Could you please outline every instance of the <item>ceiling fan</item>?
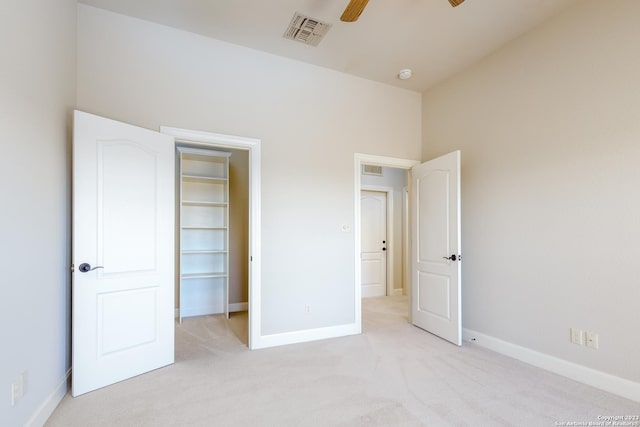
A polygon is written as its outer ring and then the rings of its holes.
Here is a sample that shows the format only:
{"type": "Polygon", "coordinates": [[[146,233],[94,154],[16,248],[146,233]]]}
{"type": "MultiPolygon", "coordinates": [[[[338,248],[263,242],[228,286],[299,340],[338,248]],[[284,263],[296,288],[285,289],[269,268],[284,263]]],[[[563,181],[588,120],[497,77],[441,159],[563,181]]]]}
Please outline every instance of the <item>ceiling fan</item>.
{"type": "MultiPolygon", "coordinates": [[[[355,22],[359,17],[363,11],[367,4],[369,0],[350,0],[350,1],[343,13],[340,20],[346,22],[355,22]]],[[[463,0],[448,0],[452,7],[456,7],[465,1],[463,0]]]]}

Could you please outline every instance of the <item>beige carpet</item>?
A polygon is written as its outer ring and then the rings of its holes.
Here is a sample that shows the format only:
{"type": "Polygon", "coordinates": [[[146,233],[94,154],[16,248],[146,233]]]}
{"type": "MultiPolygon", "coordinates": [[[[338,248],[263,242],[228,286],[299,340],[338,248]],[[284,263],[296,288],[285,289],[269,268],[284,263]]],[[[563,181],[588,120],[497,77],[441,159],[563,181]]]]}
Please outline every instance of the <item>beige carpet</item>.
{"type": "Polygon", "coordinates": [[[236,334],[246,341],[246,317],[235,315],[229,323],[221,315],[188,319],[176,329],[176,364],[76,398],[66,396],[48,422],[48,426],[340,426],[554,426],[564,422],[596,422],[599,416],[640,414],[640,405],[469,344],[457,347],[408,324],[406,297],[389,297],[363,300],[363,335],[253,351],[249,351],[236,334]]]}

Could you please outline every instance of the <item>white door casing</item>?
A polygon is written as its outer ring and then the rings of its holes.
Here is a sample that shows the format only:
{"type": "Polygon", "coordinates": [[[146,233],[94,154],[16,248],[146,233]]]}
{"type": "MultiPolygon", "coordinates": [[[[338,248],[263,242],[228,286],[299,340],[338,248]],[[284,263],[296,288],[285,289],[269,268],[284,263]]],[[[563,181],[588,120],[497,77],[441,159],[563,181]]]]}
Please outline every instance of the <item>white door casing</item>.
{"type": "Polygon", "coordinates": [[[411,308],[412,322],[417,326],[460,346],[461,342],[461,277],[460,250],[461,246],[460,225],[460,152],[456,151],[416,166],[412,170],[412,233],[414,237],[412,245],[412,297],[411,308]]]}
{"type": "Polygon", "coordinates": [[[174,359],[174,196],[174,137],[77,111],[74,116],[73,176],[73,231],[72,320],[72,395],[76,396],[172,363],[174,359]],[[86,272],[79,271],[82,263],[101,268],[86,272]]]}
{"type": "Polygon", "coordinates": [[[230,148],[240,150],[247,150],[249,155],[249,234],[248,285],[249,289],[248,314],[249,321],[248,330],[248,344],[250,349],[256,349],[291,343],[296,341],[265,339],[261,332],[261,180],[261,141],[258,139],[234,136],[194,130],[161,126],[160,131],[175,138],[175,140],[195,147],[219,149],[230,148]]]}
{"type": "Polygon", "coordinates": [[[387,196],[385,192],[367,191],[362,190],[361,195],[361,270],[362,298],[386,296],[387,278],[387,196]]]}

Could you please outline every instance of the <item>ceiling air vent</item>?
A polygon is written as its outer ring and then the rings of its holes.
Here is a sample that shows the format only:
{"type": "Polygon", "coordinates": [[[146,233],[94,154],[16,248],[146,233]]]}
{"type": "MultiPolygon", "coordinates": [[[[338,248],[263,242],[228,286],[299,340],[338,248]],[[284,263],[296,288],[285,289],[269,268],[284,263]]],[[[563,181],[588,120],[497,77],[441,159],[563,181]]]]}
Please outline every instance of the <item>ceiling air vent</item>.
{"type": "Polygon", "coordinates": [[[293,17],[286,31],[283,36],[284,38],[294,40],[308,45],[317,46],[322,39],[331,27],[331,25],[306,16],[296,12],[293,17]]]}
{"type": "Polygon", "coordinates": [[[362,172],[362,173],[366,175],[374,175],[381,176],[383,175],[382,166],[370,165],[365,164],[361,166],[363,167],[362,172]]]}

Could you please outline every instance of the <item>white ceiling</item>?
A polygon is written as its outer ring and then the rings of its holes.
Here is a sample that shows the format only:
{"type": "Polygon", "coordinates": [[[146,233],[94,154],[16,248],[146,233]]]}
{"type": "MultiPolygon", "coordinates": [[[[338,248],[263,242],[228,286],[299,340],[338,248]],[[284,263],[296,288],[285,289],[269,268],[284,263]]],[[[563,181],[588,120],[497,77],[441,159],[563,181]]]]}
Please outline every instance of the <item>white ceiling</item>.
{"type": "Polygon", "coordinates": [[[388,84],[413,90],[422,91],[467,66],[579,0],[469,0],[453,9],[447,0],[371,0],[358,21],[353,23],[342,23],[339,18],[349,0],[77,0],[82,3],[196,33],[232,43],[333,69],[388,84]],[[295,11],[334,25],[317,48],[281,38],[295,11]],[[402,68],[412,68],[414,77],[405,81],[398,79],[397,74],[402,68]]]}

